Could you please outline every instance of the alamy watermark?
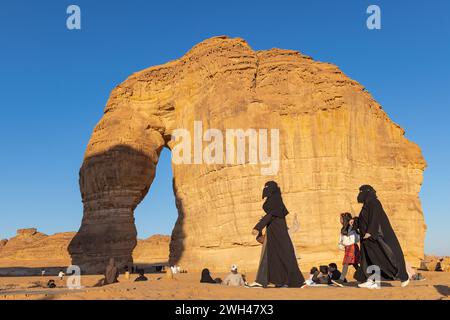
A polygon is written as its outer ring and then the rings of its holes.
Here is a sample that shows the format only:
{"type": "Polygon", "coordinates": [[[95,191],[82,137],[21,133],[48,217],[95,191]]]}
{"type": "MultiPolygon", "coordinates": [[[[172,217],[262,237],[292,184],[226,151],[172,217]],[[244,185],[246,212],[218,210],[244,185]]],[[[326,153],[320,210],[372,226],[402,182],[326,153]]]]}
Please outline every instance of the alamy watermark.
{"type": "Polygon", "coordinates": [[[68,275],[69,275],[66,282],[67,288],[73,290],[80,289],[82,288],[81,283],[81,268],[76,265],[72,265],[67,268],[66,273],[68,275]]]}
{"type": "Polygon", "coordinates": [[[367,267],[367,273],[370,274],[370,275],[367,280],[368,281],[372,281],[377,284],[376,290],[381,288],[381,270],[379,266],[377,265],[371,265],[367,267]]]}
{"type": "Polygon", "coordinates": [[[377,5],[371,5],[367,8],[366,13],[371,15],[366,19],[366,23],[367,27],[370,30],[381,29],[381,10],[379,6],[377,5]]]}
{"type": "Polygon", "coordinates": [[[277,175],[279,168],[280,157],[279,148],[279,129],[226,129],[224,133],[222,130],[212,128],[208,129],[203,132],[203,121],[194,121],[194,138],[188,129],[180,128],[173,131],[172,138],[176,143],[172,150],[172,163],[177,164],[217,164],[240,165],[250,164],[251,165],[261,165],[260,171],[262,175],[277,175]],[[270,134],[270,155],[269,152],[269,132],[270,134]]]}
{"type": "Polygon", "coordinates": [[[79,6],[77,5],[71,5],[67,7],[66,12],[66,13],[70,15],[67,17],[66,24],[67,29],[72,30],[80,30],[81,28],[81,10],[79,6]]]}

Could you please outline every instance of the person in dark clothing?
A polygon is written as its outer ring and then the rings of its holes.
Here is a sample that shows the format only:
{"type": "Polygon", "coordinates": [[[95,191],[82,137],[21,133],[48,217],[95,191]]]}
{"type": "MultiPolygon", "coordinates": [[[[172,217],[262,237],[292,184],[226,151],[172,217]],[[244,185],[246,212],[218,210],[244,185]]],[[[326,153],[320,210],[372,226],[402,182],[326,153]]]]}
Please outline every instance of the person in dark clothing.
{"type": "Polygon", "coordinates": [[[135,280],[135,282],[148,281],[148,279],[144,274],[143,270],[141,270],[139,271],[139,275],[135,280]]]}
{"type": "Polygon", "coordinates": [[[47,284],[47,287],[50,288],[56,288],[56,284],[54,280],[49,280],[47,284]]]}
{"type": "Polygon", "coordinates": [[[107,285],[119,282],[118,281],[119,273],[119,271],[116,265],[115,266],[115,262],[114,258],[110,258],[108,266],[106,268],[105,272],[105,276],[103,284],[106,285],[107,285]]]}
{"type": "Polygon", "coordinates": [[[303,287],[305,280],[298,266],[293,244],[289,235],[285,217],[289,213],[283,202],[280,189],[275,181],[270,181],[265,184],[262,197],[266,199],[262,207],[266,214],[254,227],[253,234],[257,235],[257,239],[261,239],[263,229],[266,228],[266,233],[264,237],[261,257],[256,279],[255,286],[261,286],[266,287],[270,282],[278,287],[303,287]]]}
{"type": "Polygon", "coordinates": [[[213,279],[210,274],[210,273],[209,269],[206,268],[202,270],[200,282],[202,283],[206,283],[217,284],[222,282],[220,278],[213,279]]]}
{"type": "Polygon", "coordinates": [[[434,271],[441,272],[443,271],[443,267],[442,267],[444,259],[442,257],[437,263],[434,271]]]}
{"type": "Polygon", "coordinates": [[[361,237],[361,258],[360,267],[357,271],[355,277],[358,281],[363,282],[360,287],[374,288],[379,285],[372,280],[367,281],[371,274],[368,273],[368,267],[374,265],[379,267],[383,278],[387,280],[395,280],[399,279],[402,283],[402,287],[408,286],[409,281],[403,251],[381,203],[377,198],[375,189],[369,185],[362,185],[359,194],[357,198],[358,202],[363,204],[357,223],[361,237]]]}
{"type": "Polygon", "coordinates": [[[341,272],[339,271],[337,266],[336,263],[330,263],[328,266],[328,284],[334,284],[333,280],[334,281],[335,281],[339,280],[341,276],[341,272]]]}
{"type": "Polygon", "coordinates": [[[319,267],[319,271],[318,269],[314,267],[311,271],[312,272],[314,272],[312,277],[311,279],[314,283],[319,284],[329,284],[329,281],[328,276],[329,270],[328,266],[324,265],[320,266],[319,267]]]}
{"type": "Polygon", "coordinates": [[[312,285],[312,284],[316,283],[316,281],[320,272],[319,271],[317,268],[318,267],[312,267],[310,271],[309,278],[305,281],[308,285],[312,285]]]}

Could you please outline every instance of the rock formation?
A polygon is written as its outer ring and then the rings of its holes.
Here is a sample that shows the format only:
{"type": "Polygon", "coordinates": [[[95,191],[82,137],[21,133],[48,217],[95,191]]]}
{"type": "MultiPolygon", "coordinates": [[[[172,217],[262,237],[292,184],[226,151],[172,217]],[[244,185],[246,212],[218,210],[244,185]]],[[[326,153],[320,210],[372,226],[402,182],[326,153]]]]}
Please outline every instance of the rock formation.
{"type": "MultiPolygon", "coordinates": [[[[17,235],[9,240],[0,240],[0,268],[5,267],[62,267],[71,265],[71,258],[68,251],[68,247],[73,238],[77,234],[74,232],[65,232],[48,235],[39,232],[34,228],[17,230],[17,235]]],[[[164,235],[155,235],[143,240],[138,240],[137,245],[133,253],[134,262],[142,264],[163,263],[167,263],[169,256],[169,246],[170,236],[164,235]]]]}
{"type": "Polygon", "coordinates": [[[139,264],[165,263],[167,263],[169,259],[169,248],[170,236],[162,235],[154,235],[144,240],[138,240],[137,245],[133,252],[133,257],[134,263],[139,264]]]}
{"type": "Polygon", "coordinates": [[[417,266],[423,255],[425,227],[419,195],[426,164],[418,146],[404,137],[404,130],[392,121],[362,85],[349,78],[333,64],[318,62],[296,51],[277,49],[254,51],[244,40],[225,37],[215,37],[198,44],[180,59],[135,73],[113,90],[104,110],[104,115],[95,128],[88,145],[80,172],[80,187],[84,208],[83,224],[69,247],[73,262],[85,270],[101,271],[111,255],[121,264],[130,263],[137,242],[133,211],[151,188],[161,148],[175,148],[171,136],[175,129],[184,128],[193,133],[193,121],[202,121],[204,129],[280,129],[280,160],[278,173],[273,176],[261,175],[261,164],[250,164],[247,157],[245,164],[188,164],[173,165],[173,185],[179,216],[173,231],[170,246],[170,262],[181,264],[190,271],[207,266],[214,270],[226,270],[232,262],[239,264],[242,269],[255,270],[259,260],[260,248],[251,234],[252,227],[262,215],[261,189],[267,180],[276,180],[282,188],[284,200],[291,214],[287,217],[290,225],[296,217],[300,227],[292,236],[301,267],[322,262],[341,261],[342,253],[337,250],[339,231],[339,212],[350,211],[358,215],[360,207],[356,202],[358,186],[369,183],[376,188],[404,248],[408,261],[417,266]]]}
{"type": "Polygon", "coordinates": [[[17,235],[9,240],[0,252],[0,266],[11,265],[17,265],[20,260],[20,266],[45,266],[47,265],[62,266],[70,264],[70,256],[67,249],[68,245],[74,236],[74,232],[59,233],[49,236],[39,232],[34,228],[22,229],[17,230],[17,235]]]}
{"type": "Polygon", "coordinates": [[[6,244],[7,244],[8,240],[7,239],[4,239],[0,240],[0,253],[1,251],[6,244]]]}
{"type": "Polygon", "coordinates": [[[425,259],[421,261],[420,268],[421,270],[430,271],[439,271],[450,272],[450,257],[443,257],[429,256],[425,256],[425,259]]]}

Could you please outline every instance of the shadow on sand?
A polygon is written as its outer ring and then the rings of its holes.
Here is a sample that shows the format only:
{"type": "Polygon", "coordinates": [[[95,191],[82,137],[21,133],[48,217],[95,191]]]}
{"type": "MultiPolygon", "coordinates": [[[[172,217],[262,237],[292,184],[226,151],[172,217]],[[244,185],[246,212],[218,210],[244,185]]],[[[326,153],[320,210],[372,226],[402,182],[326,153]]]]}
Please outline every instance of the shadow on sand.
{"type": "Polygon", "coordinates": [[[437,292],[445,297],[448,297],[450,294],[450,287],[445,285],[434,285],[434,287],[437,291],[437,292]]]}

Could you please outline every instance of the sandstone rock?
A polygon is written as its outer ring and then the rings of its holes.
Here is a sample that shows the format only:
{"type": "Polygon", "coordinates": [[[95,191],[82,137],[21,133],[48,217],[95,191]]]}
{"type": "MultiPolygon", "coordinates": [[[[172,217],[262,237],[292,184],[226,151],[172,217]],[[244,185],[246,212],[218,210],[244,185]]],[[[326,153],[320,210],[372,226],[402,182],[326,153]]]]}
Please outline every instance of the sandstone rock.
{"type": "Polygon", "coordinates": [[[6,239],[2,239],[4,240],[0,240],[0,252],[7,243],[9,241],[6,239]]]}
{"type": "Polygon", "coordinates": [[[38,233],[36,228],[29,228],[25,229],[18,229],[16,233],[17,233],[17,237],[22,237],[22,238],[35,236],[38,233]]]}
{"type": "Polygon", "coordinates": [[[88,145],[80,172],[80,187],[84,209],[82,226],[69,247],[74,264],[82,265],[85,270],[102,271],[111,255],[122,265],[131,263],[133,250],[137,244],[133,211],[150,189],[162,147],[173,148],[175,143],[169,139],[176,128],[185,128],[192,133],[194,121],[203,121],[204,129],[280,129],[280,171],[274,176],[261,175],[261,164],[214,164],[173,165],[174,180],[173,184],[179,216],[172,234],[170,245],[170,260],[189,270],[198,270],[206,266],[216,271],[227,270],[232,263],[237,263],[241,269],[253,270],[257,268],[261,248],[251,234],[251,229],[262,215],[261,189],[267,180],[276,180],[281,187],[286,205],[291,213],[287,218],[290,226],[297,215],[300,228],[292,236],[302,268],[315,264],[342,260],[342,254],[337,248],[339,233],[339,212],[348,211],[358,214],[361,206],[356,203],[358,186],[369,183],[375,187],[397,233],[409,263],[416,267],[423,256],[425,226],[419,194],[426,165],[419,147],[405,138],[403,129],[392,121],[362,85],[349,78],[333,64],[315,61],[297,51],[277,49],[255,51],[242,39],[215,37],[198,44],[180,59],[135,73],[113,90],[105,108],[104,115],[95,128],[88,145]]]}
{"type": "Polygon", "coordinates": [[[441,270],[445,272],[450,272],[450,257],[446,257],[441,261],[440,262],[441,270]]]}
{"type": "Polygon", "coordinates": [[[169,248],[170,236],[162,235],[154,235],[145,240],[138,240],[137,245],[133,252],[133,257],[134,263],[139,264],[167,263],[169,259],[169,248]]]}
{"type": "Polygon", "coordinates": [[[430,271],[439,271],[450,272],[450,257],[441,257],[431,256],[427,256],[421,261],[420,268],[421,270],[430,271]]]}
{"type": "Polygon", "coordinates": [[[50,262],[53,263],[58,262],[64,265],[69,265],[71,260],[67,249],[68,245],[74,236],[75,232],[59,233],[49,236],[39,232],[35,229],[22,229],[17,231],[17,235],[9,240],[0,252],[0,265],[2,260],[23,261],[33,261],[34,264],[42,264],[46,265],[50,262]]]}

